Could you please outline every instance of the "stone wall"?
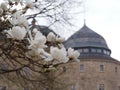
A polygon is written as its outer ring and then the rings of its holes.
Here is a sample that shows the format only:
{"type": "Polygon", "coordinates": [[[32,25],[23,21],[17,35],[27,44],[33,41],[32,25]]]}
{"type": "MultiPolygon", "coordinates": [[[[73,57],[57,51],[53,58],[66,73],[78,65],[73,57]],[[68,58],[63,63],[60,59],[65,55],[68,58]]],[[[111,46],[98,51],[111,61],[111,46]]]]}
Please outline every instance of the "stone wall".
{"type": "MultiPolygon", "coordinates": [[[[52,79],[53,76],[54,80],[54,81],[50,83],[52,86],[52,88],[51,89],[39,88],[39,87],[35,90],[99,90],[99,86],[100,84],[104,84],[104,90],[120,90],[120,62],[116,61],[109,60],[97,59],[81,59],[81,61],[79,62],[74,62],[66,64],[61,65],[58,69],[59,70],[54,71],[50,74],[52,79]],[[84,65],[84,70],[82,71],[80,71],[80,66],[81,64],[84,65]],[[102,65],[104,66],[104,70],[102,71],[100,71],[100,65],[102,65]]],[[[6,90],[24,90],[23,88],[15,86],[15,85],[10,82],[5,81],[1,81],[2,80],[1,78],[0,82],[1,87],[2,85],[7,87],[6,90]]]]}

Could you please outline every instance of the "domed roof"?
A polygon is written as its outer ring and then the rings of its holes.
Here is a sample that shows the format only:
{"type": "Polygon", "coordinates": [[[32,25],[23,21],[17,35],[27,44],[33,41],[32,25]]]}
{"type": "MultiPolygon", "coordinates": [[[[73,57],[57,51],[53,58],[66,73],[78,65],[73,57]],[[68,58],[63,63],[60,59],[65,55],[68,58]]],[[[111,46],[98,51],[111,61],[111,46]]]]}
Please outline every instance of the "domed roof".
{"type": "Polygon", "coordinates": [[[53,32],[56,36],[57,34],[55,32],[48,27],[47,26],[35,25],[30,28],[33,29],[35,28],[39,30],[42,34],[46,36],[51,32],[53,32]]]}
{"type": "Polygon", "coordinates": [[[73,35],[65,42],[65,46],[68,48],[69,47],[75,48],[90,47],[102,48],[110,50],[109,49],[106,43],[106,42],[103,37],[92,30],[85,25],[82,27],[82,28],[73,35]]]}

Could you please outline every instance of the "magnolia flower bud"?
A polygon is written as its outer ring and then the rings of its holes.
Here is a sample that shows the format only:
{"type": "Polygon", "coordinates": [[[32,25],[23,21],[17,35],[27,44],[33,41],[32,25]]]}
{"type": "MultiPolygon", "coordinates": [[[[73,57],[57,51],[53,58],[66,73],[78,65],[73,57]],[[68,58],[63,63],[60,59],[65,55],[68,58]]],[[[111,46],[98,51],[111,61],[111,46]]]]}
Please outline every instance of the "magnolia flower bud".
{"type": "Polygon", "coordinates": [[[61,43],[65,41],[65,38],[59,37],[57,35],[56,39],[56,43],[57,42],[61,43]]]}
{"type": "Polygon", "coordinates": [[[3,12],[3,9],[1,7],[0,10],[0,16],[3,12]]]}
{"type": "Polygon", "coordinates": [[[5,3],[1,3],[1,7],[5,12],[7,9],[7,4],[5,3]]]}
{"type": "Polygon", "coordinates": [[[54,42],[56,38],[55,34],[52,32],[50,32],[47,37],[47,41],[50,41],[54,42]]]}
{"type": "Polygon", "coordinates": [[[26,8],[28,8],[32,9],[34,7],[34,3],[30,1],[27,1],[26,4],[26,8]]]}

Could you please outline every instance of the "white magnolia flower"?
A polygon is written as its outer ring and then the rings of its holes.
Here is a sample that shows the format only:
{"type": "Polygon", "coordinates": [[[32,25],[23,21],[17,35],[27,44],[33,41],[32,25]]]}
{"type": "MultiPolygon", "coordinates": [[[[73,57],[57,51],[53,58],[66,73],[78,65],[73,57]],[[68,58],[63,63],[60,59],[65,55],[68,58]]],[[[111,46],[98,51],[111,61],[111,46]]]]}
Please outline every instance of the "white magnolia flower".
{"type": "Polygon", "coordinates": [[[0,15],[3,14],[3,10],[4,9],[0,8],[0,15]]]}
{"type": "Polygon", "coordinates": [[[65,41],[65,38],[60,37],[56,36],[53,32],[50,32],[47,37],[47,41],[54,42],[56,41],[57,42],[61,43],[65,41]]]}
{"type": "Polygon", "coordinates": [[[28,22],[26,18],[23,16],[18,15],[18,13],[16,13],[15,16],[14,15],[12,19],[9,19],[9,22],[13,25],[17,25],[23,27],[25,27],[27,30],[29,26],[28,27],[28,22]]]}
{"type": "Polygon", "coordinates": [[[68,58],[70,58],[70,59],[79,61],[78,58],[80,55],[80,53],[79,52],[74,50],[75,49],[69,48],[68,51],[68,58]]]}
{"type": "Polygon", "coordinates": [[[40,49],[37,49],[33,48],[29,51],[28,52],[27,54],[31,56],[32,57],[39,57],[40,55],[40,49]]]}
{"type": "Polygon", "coordinates": [[[9,0],[12,2],[17,2],[17,3],[23,0],[9,0]]]}
{"type": "Polygon", "coordinates": [[[52,41],[53,43],[56,39],[56,35],[52,32],[50,32],[47,36],[47,41],[52,41]]]}
{"type": "Polygon", "coordinates": [[[15,12],[12,16],[14,18],[19,18],[23,13],[20,11],[15,12]]]}
{"type": "Polygon", "coordinates": [[[51,56],[52,55],[47,52],[43,50],[42,50],[41,54],[40,52],[42,58],[44,58],[44,61],[48,61],[46,62],[51,61],[53,60],[53,57],[51,56]]]}
{"type": "Polygon", "coordinates": [[[45,60],[43,61],[48,61],[46,62],[51,61],[53,60],[53,59],[51,55],[52,54],[50,54],[43,50],[45,49],[41,48],[37,48],[39,49],[35,48],[32,47],[30,51],[29,50],[28,55],[32,56],[33,57],[39,57],[37,58],[41,57],[41,58],[45,60]]]}
{"type": "Polygon", "coordinates": [[[62,48],[60,49],[56,47],[51,47],[50,50],[50,52],[54,60],[53,64],[65,63],[69,61],[68,56],[67,58],[67,53],[65,49],[66,48],[62,48]]]}
{"type": "Polygon", "coordinates": [[[13,28],[5,32],[7,32],[7,37],[10,38],[16,39],[19,40],[23,40],[26,35],[27,32],[25,28],[24,27],[14,26],[13,28]]]}
{"type": "Polygon", "coordinates": [[[36,48],[45,48],[46,47],[45,42],[46,44],[46,37],[39,31],[38,30],[35,34],[35,36],[33,38],[31,32],[29,32],[29,37],[31,38],[28,38],[28,40],[30,44],[29,48],[33,47],[36,48]]]}
{"type": "Polygon", "coordinates": [[[65,41],[65,38],[60,37],[56,36],[56,42],[57,42],[61,43],[65,41]]]}
{"type": "Polygon", "coordinates": [[[26,1],[26,7],[31,9],[36,5],[34,3],[30,1],[26,1]]]}
{"type": "Polygon", "coordinates": [[[5,3],[1,3],[0,7],[5,11],[8,9],[7,6],[7,4],[5,3]]]}

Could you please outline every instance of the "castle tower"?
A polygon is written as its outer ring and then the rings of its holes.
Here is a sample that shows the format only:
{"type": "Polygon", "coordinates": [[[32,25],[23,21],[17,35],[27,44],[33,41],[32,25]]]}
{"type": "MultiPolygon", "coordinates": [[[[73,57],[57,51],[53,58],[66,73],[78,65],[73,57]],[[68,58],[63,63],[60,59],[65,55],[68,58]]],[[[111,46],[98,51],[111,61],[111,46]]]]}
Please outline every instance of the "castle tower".
{"type": "Polygon", "coordinates": [[[80,62],[73,65],[74,70],[73,70],[74,72],[72,76],[76,82],[74,82],[74,88],[72,89],[73,86],[71,86],[71,90],[120,90],[120,62],[116,60],[110,56],[111,54],[111,50],[109,49],[105,40],[102,36],[98,34],[89,28],[84,24],[84,26],[78,31],[69,38],[65,43],[66,48],[72,47],[73,48],[81,53],[80,58],[80,62]],[[75,78],[74,76],[75,73],[75,78]]]}

